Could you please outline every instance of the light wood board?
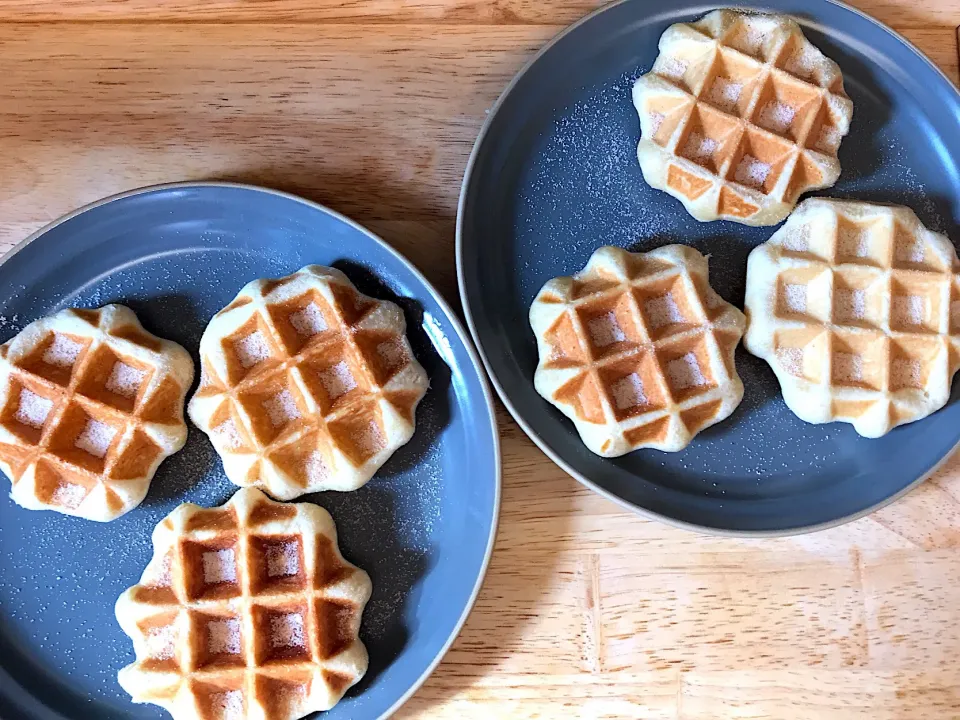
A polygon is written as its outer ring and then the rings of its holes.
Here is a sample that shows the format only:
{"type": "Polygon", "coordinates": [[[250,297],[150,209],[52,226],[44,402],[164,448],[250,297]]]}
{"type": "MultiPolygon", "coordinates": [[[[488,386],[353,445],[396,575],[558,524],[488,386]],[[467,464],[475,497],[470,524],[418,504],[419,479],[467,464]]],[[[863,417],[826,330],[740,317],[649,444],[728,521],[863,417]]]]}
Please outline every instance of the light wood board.
{"type": "MultiPolygon", "coordinates": [[[[369,226],[416,263],[455,305],[454,229],[456,202],[465,161],[486,112],[511,77],[548,38],[595,6],[588,0],[349,0],[338,3],[314,0],[0,0],[0,251],[50,220],[95,198],[146,184],[187,179],[226,179],[265,184],[321,201],[369,226]]],[[[405,718],[660,718],[673,720],[858,718],[898,720],[960,718],[960,459],[896,504],[845,527],[791,539],[749,540],[704,537],[638,518],[580,487],[545,458],[500,409],[504,462],[503,510],[497,548],[476,608],[441,667],[398,715],[405,718]]],[[[960,0],[863,0],[858,4],[919,46],[956,82],[960,0]]]]}

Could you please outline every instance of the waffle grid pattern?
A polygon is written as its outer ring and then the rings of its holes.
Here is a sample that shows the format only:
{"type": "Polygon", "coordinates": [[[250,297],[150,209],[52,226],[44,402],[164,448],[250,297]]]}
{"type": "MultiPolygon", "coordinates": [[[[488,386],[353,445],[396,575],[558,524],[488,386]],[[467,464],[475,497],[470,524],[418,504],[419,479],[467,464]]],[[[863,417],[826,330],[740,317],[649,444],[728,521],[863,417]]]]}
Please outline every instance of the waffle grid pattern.
{"type": "Polygon", "coordinates": [[[531,306],[530,321],[538,340],[540,360],[535,377],[536,390],[572,420],[589,450],[611,458],[645,446],[670,451],[683,449],[697,432],[727,417],[740,402],[744,389],[734,367],[734,351],[744,331],[745,316],[718,296],[708,284],[707,259],[691,248],[674,244],[642,255],[611,247],[599,248],[577,276],[553,279],[544,286],[531,306]]]}
{"type": "Polygon", "coordinates": [[[12,498],[29,509],[49,509],[102,522],[113,519],[139,505],[160,462],[183,446],[187,432],[183,417],[184,397],[193,377],[193,362],[182,346],[157,338],[143,329],[132,310],[122,306],[110,305],[95,310],[69,309],[33,323],[0,349],[0,465],[13,482],[12,498]]]}
{"type": "Polygon", "coordinates": [[[796,22],[779,16],[747,14],[722,9],[709,14],[697,23],[671,25],[660,40],[660,54],[651,72],[639,78],[634,87],[634,102],[641,120],[642,135],[637,153],[646,182],[679,198],[691,214],[699,220],[727,219],[753,225],[774,225],[788,215],[803,192],[833,185],[840,173],[837,150],[849,127],[853,107],[844,90],[839,68],[806,40],[796,22]]]}
{"type": "Polygon", "coordinates": [[[780,380],[788,406],[807,422],[851,421],[858,433],[873,438],[884,434],[895,426],[922,418],[945,404],[960,360],[960,282],[956,252],[945,237],[927,230],[908,208],[814,199],[802,203],[781,230],[752,253],[748,265],[747,309],[752,321],[744,343],[749,351],[769,361],[780,380]]]}
{"type": "Polygon", "coordinates": [[[159,524],[153,534],[154,554],[139,583],[120,596],[115,611],[122,628],[133,640],[137,661],[120,671],[119,681],[135,702],[151,702],[166,708],[176,720],[289,720],[332,707],[367,670],[367,652],[357,636],[363,609],[372,591],[368,575],[343,559],[337,546],[335,525],[327,512],[314,504],[276,504],[255,488],[241,489],[223,506],[208,510],[189,503],[180,506],[159,524]]]}
{"type": "Polygon", "coordinates": [[[340,271],[311,265],[284,279],[255,281],[243,289],[236,299],[212,320],[201,341],[202,384],[189,406],[190,418],[209,435],[224,460],[226,474],[236,484],[261,486],[278,499],[290,500],[304,493],[331,489],[352,491],[367,481],[394,451],[413,436],[415,409],[429,384],[407,341],[403,314],[395,304],[361,295],[340,271]]]}

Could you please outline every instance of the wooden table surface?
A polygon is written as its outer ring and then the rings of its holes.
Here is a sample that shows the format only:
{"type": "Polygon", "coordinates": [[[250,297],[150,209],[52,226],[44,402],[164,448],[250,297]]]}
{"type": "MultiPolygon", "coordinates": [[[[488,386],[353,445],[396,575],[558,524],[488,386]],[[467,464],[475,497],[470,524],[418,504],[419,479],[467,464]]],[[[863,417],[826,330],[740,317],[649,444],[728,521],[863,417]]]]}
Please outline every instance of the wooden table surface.
{"type": "MultiPolygon", "coordinates": [[[[276,186],[324,203],[367,225],[408,257],[457,305],[453,232],[457,195],[468,154],[486,112],[510,78],[542,43],[593,7],[589,0],[62,0],[0,0],[0,251],[68,210],[102,196],[151,183],[191,179],[226,179],[276,186]]],[[[586,490],[550,463],[500,408],[504,469],[502,518],[496,550],[476,608],[444,662],[398,716],[429,718],[819,718],[922,719],[960,716],[960,458],[898,503],[845,527],[796,538],[752,540],[704,537],[638,518],[586,490]]],[[[861,7],[911,39],[955,80],[958,72],[955,27],[960,21],[960,0],[858,0],[861,7]]]]}

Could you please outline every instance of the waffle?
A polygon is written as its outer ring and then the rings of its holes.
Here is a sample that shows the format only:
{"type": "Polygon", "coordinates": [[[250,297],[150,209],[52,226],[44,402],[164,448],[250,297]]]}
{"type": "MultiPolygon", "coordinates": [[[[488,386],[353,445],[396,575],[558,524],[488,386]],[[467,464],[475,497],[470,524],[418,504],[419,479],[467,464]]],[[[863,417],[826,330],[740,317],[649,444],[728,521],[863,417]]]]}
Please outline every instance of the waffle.
{"type": "Polygon", "coordinates": [[[256,488],[241,489],[222,507],[206,509],[185,502],[156,526],[153,535],[154,554],[139,583],[119,596],[115,613],[123,631],[133,639],[136,661],[119,672],[119,683],[136,703],[155,703],[169,711],[175,720],[288,720],[331,708],[366,672],[369,656],[357,636],[362,612],[372,590],[368,575],[345,560],[339,552],[334,521],[324,509],[311,504],[274,503],[256,488]]]}
{"type": "Polygon", "coordinates": [[[184,398],[193,378],[193,361],[181,346],[146,332],[130,309],[116,304],[97,309],[68,309],[32,323],[0,348],[0,468],[12,481],[11,498],[26,509],[48,509],[97,521],[110,521],[142,503],[159,463],[183,446],[188,432],[183,417],[184,398]]]}
{"type": "Polygon", "coordinates": [[[386,460],[413,436],[415,409],[429,385],[425,371],[415,359],[405,335],[405,319],[398,305],[361,295],[340,270],[309,265],[284,279],[252,281],[210,322],[201,340],[201,384],[187,408],[192,421],[209,435],[222,459],[228,479],[240,486],[259,486],[281,501],[322,490],[354,490],[366,483],[386,460]]]}
{"type": "Polygon", "coordinates": [[[708,283],[707,259],[691,247],[672,244],[641,255],[610,247],[599,248],[578,275],[549,280],[534,300],[529,318],[538,342],[539,362],[535,375],[535,389],[572,420],[587,448],[600,456],[613,457],[644,447],[668,451],[681,450],[701,430],[728,417],[743,398],[743,386],[734,366],[734,351],[744,331],[744,314],[718,296],[708,283]]]}
{"type": "Polygon", "coordinates": [[[747,274],[746,309],[750,320],[744,347],[768,362],[778,377],[787,406],[808,423],[849,422],[864,437],[880,437],[897,425],[918,420],[941,408],[948,400],[953,376],[960,365],[960,266],[955,249],[945,236],[927,230],[909,208],[816,198],[804,201],[780,230],[749,254],[747,274]]]}
{"type": "Polygon", "coordinates": [[[750,225],[773,225],[787,217],[804,191],[832,186],[841,172],[837,152],[841,139],[848,132],[853,106],[845,93],[840,68],[806,40],[796,22],[781,16],[716,10],[693,24],[679,23],[668,28],[659,41],[659,55],[650,73],[640,77],[633,87],[633,99],[642,125],[637,157],[647,183],[680,199],[690,214],[700,221],[727,219],[750,225]]]}

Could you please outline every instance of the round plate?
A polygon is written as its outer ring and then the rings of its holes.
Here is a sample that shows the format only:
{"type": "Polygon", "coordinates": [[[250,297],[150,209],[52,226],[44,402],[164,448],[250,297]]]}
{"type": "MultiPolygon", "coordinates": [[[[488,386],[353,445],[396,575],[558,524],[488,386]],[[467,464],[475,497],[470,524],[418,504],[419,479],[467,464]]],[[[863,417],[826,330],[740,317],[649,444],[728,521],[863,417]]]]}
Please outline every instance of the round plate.
{"type": "MultiPolygon", "coordinates": [[[[596,247],[610,244],[641,252],[672,242],[689,244],[711,257],[711,284],[726,299],[742,308],[747,254],[776,228],[752,228],[729,222],[697,223],[676,199],[645,184],[635,155],[640,125],[630,97],[633,81],[654,64],[660,35],[672,23],[697,19],[714,8],[689,1],[665,5],[655,0],[627,0],[588,17],[554,40],[517,76],[494,107],[477,142],[464,181],[458,220],[458,275],[468,322],[501,398],[527,433],[555,462],[586,485],[634,510],[685,526],[731,533],[793,533],[852,519],[897,496],[929,473],[960,441],[960,405],[952,404],[925,420],[896,429],[881,440],[862,439],[847,424],[807,425],[785,407],[773,374],[765,363],[738,349],[737,367],[746,387],[745,399],[731,418],[699,434],[688,448],[674,454],[644,449],[616,459],[602,459],[585,449],[571,423],[534,391],[537,348],[526,317],[533,298],[547,279],[580,271],[596,247]]],[[[950,82],[919,52],[890,30],[851,8],[823,0],[771,0],[755,7],[795,16],[809,39],[840,65],[854,107],[853,124],[840,149],[841,181],[820,195],[899,203],[912,207],[929,228],[951,231],[960,210],[960,97],[950,82]]]]}
{"type": "MultiPolygon", "coordinates": [[[[283,276],[309,263],[338,266],[365,294],[397,302],[405,311],[412,348],[430,376],[431,387],[417,411],[417,431],[364,488],[350,493],[321,493],[300,498],[323,505],[334,515],[344,556],[370,573],[374,589],[360,629],[371,659],[367,675],[324,719],[381,717],[390,713],[422,683],[458,633],[475,599],[491,550],[498,516],[500,480],[499,449],[491,398],[466,334],[444,301],[412,265],[365,229],[318,205],[279,192],[234,185],[190,184],[144,189],[93,204],[43,229],[0,263],[0,284],[14,292],[0,307],[0,338],[6,340],[32,320],[68,306],[93,307],[116,301],[132,307],[148,330],[182,344],[195,355],[206,323],[251,279],[283,276]]],[[[46,720],[57,718],[111,720],[170,717],[156,705],[133,705],[115,680],[118,669],[134,660],[132,645],[114,619],[114,603],[123,590],[136,582],[152,554],[150,538],[154,526],[182,501],[213,507],[227,500],[235,490],[206,436],[191,425],[187,446],[162,464],[142,505],[114,522],[102,524],[49,512],[26,511],[9,500],[0,501],[0,717],[46,720]]]]}

